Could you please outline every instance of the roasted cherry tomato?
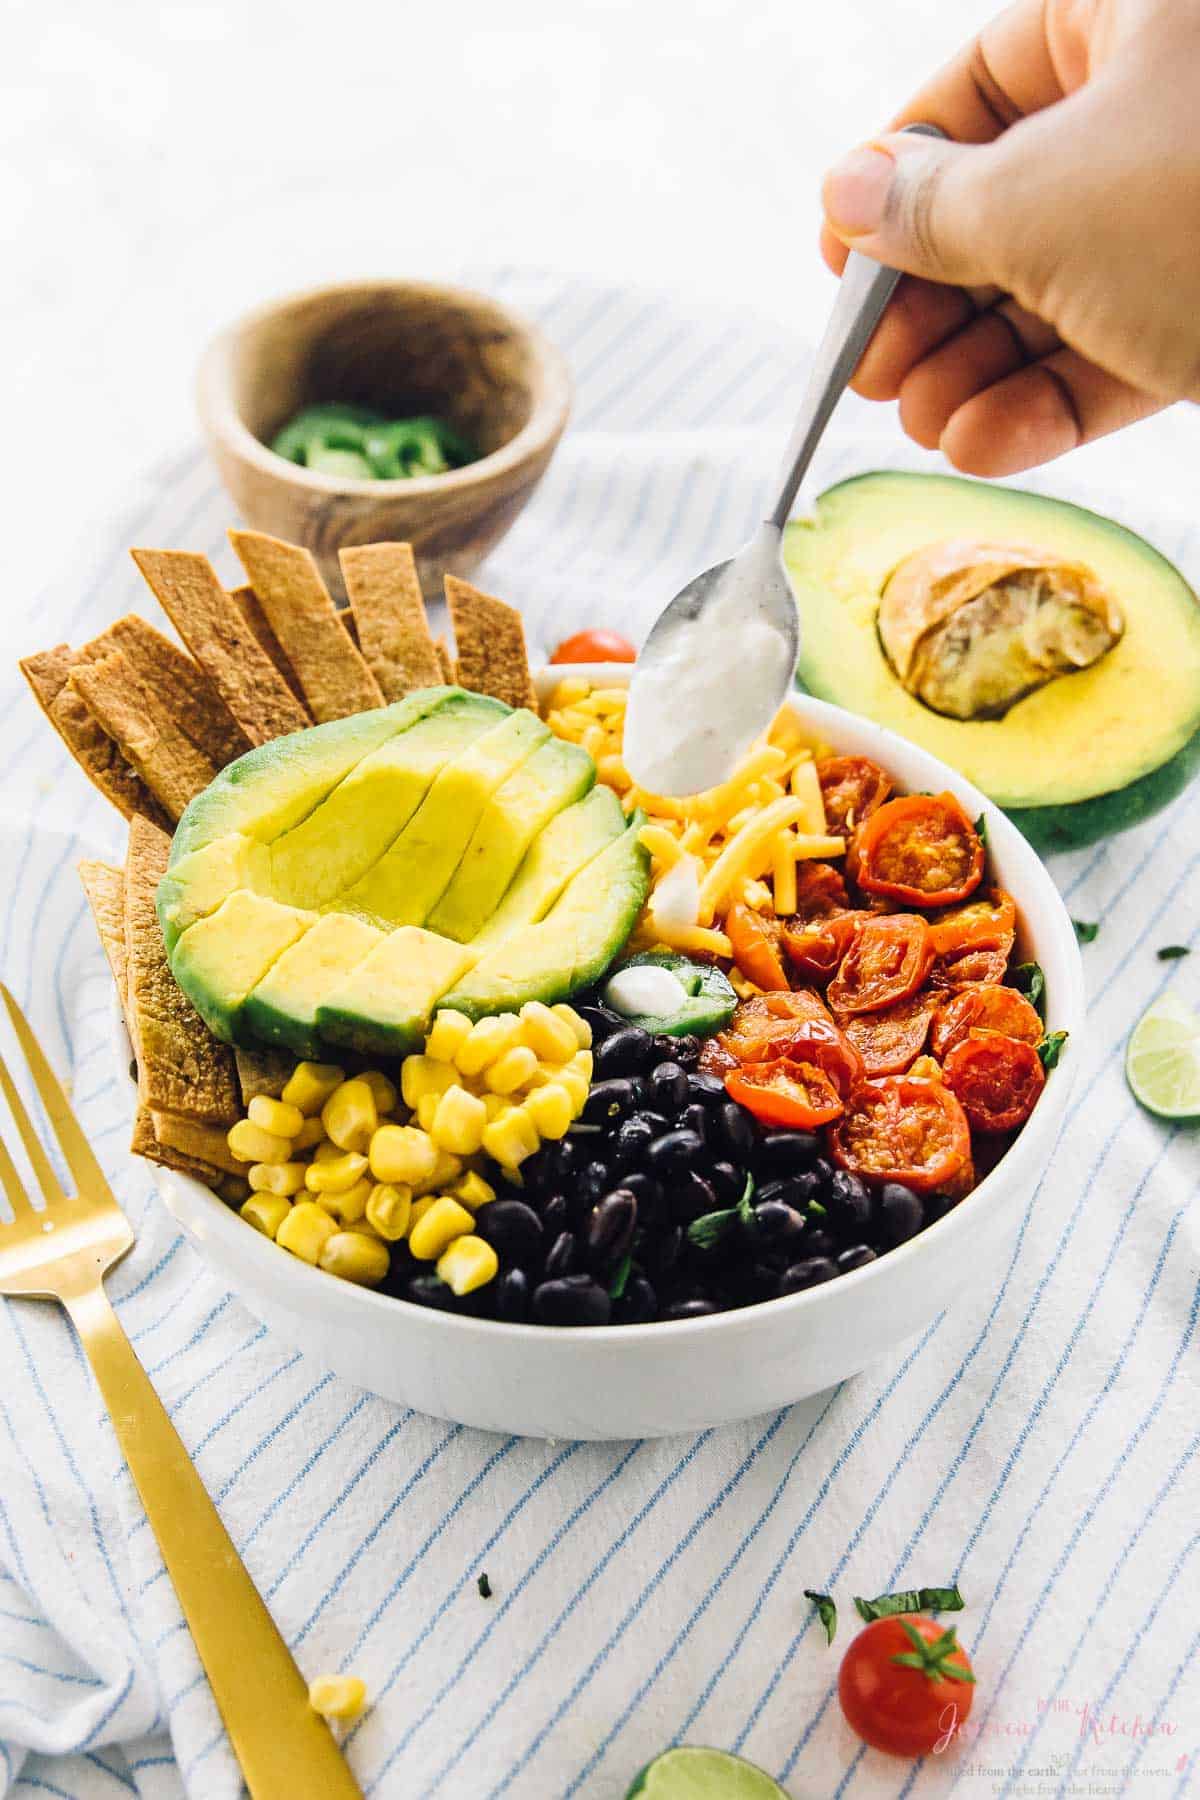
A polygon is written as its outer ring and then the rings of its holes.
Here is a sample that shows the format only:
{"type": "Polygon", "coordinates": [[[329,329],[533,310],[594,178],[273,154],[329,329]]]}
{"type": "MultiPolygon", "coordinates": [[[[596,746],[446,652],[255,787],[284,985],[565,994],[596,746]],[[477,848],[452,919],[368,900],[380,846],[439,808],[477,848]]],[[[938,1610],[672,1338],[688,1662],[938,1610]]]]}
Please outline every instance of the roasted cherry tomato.
{"type": "Polygon", "coordinates": [[[1002,984],[1010,956],[1007,948],[970,948],[935,957],[929,976],[929,984],[936,989],[955,989],[967,984],[1002,984]]]}
{"type": "Polygon", "coordinates": [[[845,1020],[842,1028],[845,1036],[863,1058],[866,1076],[870,1077],[903,1072],[909,1068],[922,1050],[937,1006],[937,996],[925,989],[879,1012],[853,1016],[845,1020]]]}
{"type": "Polygon", "coordinates": [[[948,910],[929,920],[935,955],[942,956],[976,948],[1011,950],[1015,935],[1016,917],[1015,903],[1005,891],[996,889],[985,897],[948,910]]]}
{"type": "Polygon", "coordinates": [[[843,1110],[843,1100],[833,1079],[814,1063],[797,1061],[786,1055],[762,1062],[746,1064],[726,1074],[725,1085],[730,1098],[747,1108],[761,1123],[785,1129],[812,1130],[837,1118],[843,1110]]]}
{"type": "Polygon", "coordinates": [[[812,919],[794,928],[784,927],[783,946],[789,961],[805,977],[823,984],[833,976],[847,951],[859,924],[869,916],[865,913],[846,911],[812,919]]]}
{"type": "Polygon", "coordinates": [[[884,803],[854,833],[848,858],[853,876],[865,891],[923,906],[944,906],[968,898],[982,879],[985,861],[984,845],[957,800],[949,792],[937,796],[911,795],[884,803]]]}
{"type": "Polygon", "coordinates": [[[972,1126],[985,1134],[1012,1131],[1029,1117],[1045,1083],[1044,1068],[1034,1045],[993,1031],[975,1030],[950,1050],[943,1063],[945,1081],[957,1097],[972,1126]]]}
{"type": "Polygon", "coordinates": [[[1013,988],[999,984],[981,983],[961,987],[941,1000],[931,1034],[931,1049],[938,1058],[944,1057],[951,1048],[974,1030],[993,1031],[1034,1045],[1041,1040],[1044,1028],[1040,1016],[1027,999],[1013,988]]]}
{"type": "Polygon", "coordinates": [[[634,663],[637,655],[635,646],[621,634],[607,629],[594,629],[577,633],[560,643],[549,659],[551,664],[588,663],[634,663]]]}
{"type": "Polygon", "coordinates": [[[844,1100],[860,1085],[867,1073],[862,1056],[842,1029],[821,1019],[802,1021],[791,1037],[770,1048],[770,1053],[763,1060],[771,1060],[777,1054],[796,1061],[813,1063],[829,1077],[844,1100]]]}
{"type": "Polygon", "coordinates": [[[949,1745],[971,1709],[975,1679],[968,1654],[957,1642],[954,1626],[947,1629],[930,1619],[912,1615],[883,1617],[867,1625],[851,1642],[843,1658],[838,1679],[839,1703],[848,1724],[868,1745],[888,1753],[913,1759],[949,1745]]]}
{"type": "Polygon", "coordinates": [[[956,1096],[944,1084],[898,1074],[865,1082],[853,1095],[842,1118],[829,1129],[831,1155],[843,1167],[870,1182],[899,1182],[921,1192],[940,1189],[953,1181],[970,1157],[970,1132],[967,1118],[956,1096]]]}
{"type": "Polygon", "coordinates": [[[775,918],[765,918],[742,902],[736,902],[729,909],[723,925],[732,947],[734,961],[743,974],[764,991],[787,990],[789,980],[780,955],[782,928],[775,918]]]}
{"type": "Polygon", "coordinates": [[[861,921],[827,990],[828,1003],[835,1013],[858,1013],[879,1011],[912,994],[924,983],[932,962],[932,948],[925,919],[913,914],[894,914],[875,917],[871,915],[861,921]]]}
{"type": "Polygon", "coordinates": [[[772,1045],[783,1046],[796,1032],[799,1024],[813,1019],[833,1026],[832,1016],[819,995],[810,989],[803,988],[753,996],[739,1004],[728,1026],[715,1041],[723,1052],[737,1062],[762,1060],[773,1054],[772,1045]]]}
{"type": "Polygon", "coordinates": [[[797,897],[796,918],[805,922],[820,918],[833,916],[849,907],[848,891],[841,872],[831,863],[804,860],[796,864],[797,897]]]}
{"type": "Polygon", "coordinates": [[[892,780],[880,766],[865,757],[844,756],[824,759],[817,763],[817,773],[823,796],[827,828],[832,835],[844,835],[862,823],[888,799],[893,787],[892,780]]]}

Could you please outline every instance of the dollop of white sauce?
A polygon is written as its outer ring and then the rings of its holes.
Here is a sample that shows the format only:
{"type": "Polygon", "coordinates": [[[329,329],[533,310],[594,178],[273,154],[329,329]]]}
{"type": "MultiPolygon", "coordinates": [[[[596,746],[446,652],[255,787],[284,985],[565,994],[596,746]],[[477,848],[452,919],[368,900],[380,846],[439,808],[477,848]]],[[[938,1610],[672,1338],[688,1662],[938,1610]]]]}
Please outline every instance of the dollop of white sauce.
{"type": "Polygon", "coordinates": [[[688,997],[683,985],[671,970],[660,965],[640,965],[622,969],[611,977],[604,990],[604,1003],[624,1017],[671,1015],[678,1011],[688,997]]]}
{"type": "Polygon", "coordinates": [[[651,894],[648,905],[652,921],[661,927],[685,929],[698,924],[700,900],[700,866],[696,858],[685,853],[660,879],[651,894]]]}

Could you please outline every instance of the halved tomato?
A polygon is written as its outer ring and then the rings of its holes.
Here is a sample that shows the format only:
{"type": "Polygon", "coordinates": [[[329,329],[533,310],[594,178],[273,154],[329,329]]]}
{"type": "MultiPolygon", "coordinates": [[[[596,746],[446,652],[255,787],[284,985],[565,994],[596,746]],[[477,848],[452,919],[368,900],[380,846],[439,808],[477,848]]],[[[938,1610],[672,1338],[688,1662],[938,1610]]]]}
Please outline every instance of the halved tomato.
{"type": "Polygon", "coordinates": [[[982,1133],[999,1133],[1014,1130],[1029,1117],[1045,1083],[1045,1073],[1035,1045],[991,1031],[975,1030],[950,1050],[943,1065],[946,1082],[960,1102],[969,1122],[982,1133]]]}
{"type": "Polygon", "coordinates": [[[1009,951],[1005,948],[968,948],[934,958],[929,977],[930,986],[940,990],[955,989],[967,984],[1002,984],[1008,965],[1009,951]]]}
{"type": "Polygon", "coordinates": [[[816,1064],[786,1056],[742,1066],[725,1075],[725,1085],[730,1098],[743,1105],[763,1124],[786,1129],[812,1130],[839,1117],[843,1110],[843,1100],[833,1080],[816,1064]]]}
{"type": "Polygon", "coordinates": [[[1016,909],[1014,900],[1004,890],[994,889],[986,896],[948,910],[929,920],[935,955],[948,955],[970,948],[1002,948],[1010,952],[1015,937],[1016,909]]]}
{"type": "Polygon", "coordinates": [[[844,878],[838,868],[827,862],[802,860],[796,864],[797,897],[796,918],[805,922],[820,918],[833,916],[849,907],[849,897],[844,878]]]}
{"type": "Polygon", "coordinates": [[[788,978],[780,954],[784,929],[774,917],[764,917],[742,902],[735,902],[725,915],[724,928],[730,940],[734,961],[743,974],[763,990],[772,991],[788,989],[788,978]]]}
{"type": "Polygon", "coordinates": [[[923,906],[944,906],[968,898],[982,879],[985,861],[984,845],[956,798],[947,792],[936,796],[910,795],[885,803],[856,830],[847,857],[851,873],[865,891],[923,906]]]}
{"type": "Polygon", "coordinates": [[[932,1030],[931,1045],[934,1054],[941,1058],[974,1030],[986,1030],[1034,1044],[1040,1041],[1044,1028],[1039,1014],[1026,998],[1011,987],[991,982],[962,986],[941,1000],[932,1030]]]}
{"type": "Polygon", "coordinates": [[[819,995],[809,988],[756,995],[740,1002],[727,1028],[704,1047],[715,1042],[723,1052],[737,1062],[762,1060],[772,1054],[771,1045],[784,1045],[797,1031],[799,1025],[806,1021],[819,1020],[832,1027],[834,1022],[831,1014],[819,995]]]}
{"type": "Polygon", "coordinates": [[[783,946],[789,961],[804,975],[820,983],[828,981],[836,971],[847,951],[858,927],[869,915],[862,912],[847,911],[820,918],[815,918],[795,928],[784,927],[783,946]]]}
{"type": "Polygon", "coordinates": [[[938,1003],[937,995],[924,989],[881,1011],[849,1017],[842,1024],[843,1033],[863,1059],[866,1075],[870,1077],[902,1072],[908,1069],[922,1050],[938,1003]]]}
{"type": "Polygon", "coordinates": [[[879,1011],[912,994],[923,984],[930,968],[933,954],[926,921],[918,915],[900,913],[866,918],[859,925],[827,991],[828,1002],[835,1012],[848,1014],[879,1011]]]}
{"type": "Polygon", "coordinates": [[[827,1075],[844,1100],[861,1082],[867,1074],[862,1055],[843,1030],[836,1025],[819,1019],[802,1021],[791,1037],[770,1046],[766,1061],[778,1056],[816,1065],[827,1075]]]}
{"type": "Polygon", "coordinates": [[[824,803],[827,828],[832,835],[843,835],[858,826],[884,803],[892,792],[893,781],[878,764],[865,757],[843,756],[819,760],[816,766],[824,803]]]}
{"type": "Polygon", "coordinates": [[[971,1143],[968,1119],[956,1096],[943,1083],[917,1079],[909,1075],[893,1075],[865,1082],[853,1095],[843,1116],[831,1126],[828,1136],[831,1156],[844,1168],[870,1182],[900,1182],[920,1192],[946,1188],[970,1159],[971,1143]]]}

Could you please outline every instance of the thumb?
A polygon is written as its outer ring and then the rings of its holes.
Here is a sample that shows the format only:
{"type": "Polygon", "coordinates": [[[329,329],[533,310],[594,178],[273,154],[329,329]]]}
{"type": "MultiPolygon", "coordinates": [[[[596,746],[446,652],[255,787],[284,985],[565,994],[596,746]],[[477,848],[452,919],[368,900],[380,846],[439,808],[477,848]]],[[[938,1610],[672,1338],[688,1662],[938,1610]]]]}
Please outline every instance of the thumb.
{"type": "Polygon", "coordinates": [[[876,139],[850,153],[826,175],[821,193],[827,222],[835,236],[850,247],[905,272],[939,282],[963,286],[983,286],[1001,281],[1000,269],[1009,270],[1009,246],[1001,241],[1005,221],[988,201],[996,186],[994,145],[964,145],[917,135],[893,133],[876,139]]]}

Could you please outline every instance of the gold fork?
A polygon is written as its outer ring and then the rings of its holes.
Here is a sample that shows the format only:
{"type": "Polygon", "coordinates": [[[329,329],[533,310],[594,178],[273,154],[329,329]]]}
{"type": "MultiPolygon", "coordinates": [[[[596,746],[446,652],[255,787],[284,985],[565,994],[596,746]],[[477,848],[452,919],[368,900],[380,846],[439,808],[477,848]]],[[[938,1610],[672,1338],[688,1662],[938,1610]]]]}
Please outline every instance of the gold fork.
{"type": "Polygon", "coordinates": [[[43,1213],[34,1210],[7,1148],[0,1137],[0,1178],[15,1216],[11,1225],[0,1220],[0,1295],[58,1299],[69,1314],[90,1362],[253,1800],[363,1800],[327,1723],[310,1708],[305,1683],[103,1291],[103,1277],[133,1246],[134,1236],[32,1031],[7,987],[0,983],[0,993],[78,1192],[66,1196],[0,1055],[0,1084],[47,1204],[43,1213]]]}

